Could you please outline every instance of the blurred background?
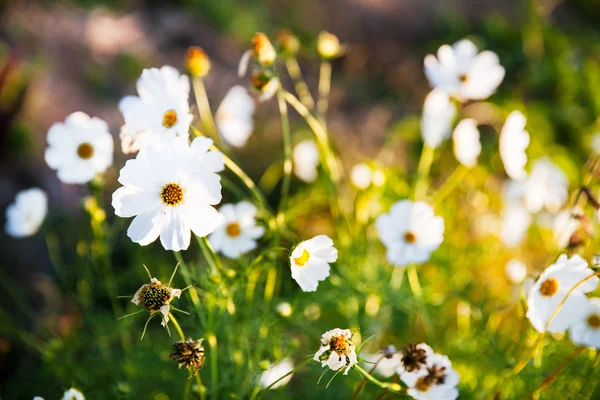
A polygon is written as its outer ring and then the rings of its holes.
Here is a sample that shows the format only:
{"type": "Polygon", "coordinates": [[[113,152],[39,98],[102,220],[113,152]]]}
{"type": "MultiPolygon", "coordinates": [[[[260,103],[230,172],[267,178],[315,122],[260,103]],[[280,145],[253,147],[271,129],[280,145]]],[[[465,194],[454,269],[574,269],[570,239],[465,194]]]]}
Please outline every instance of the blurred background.
{"type": "MultiPolygon", "coordinates": [[[[52,282],[52,259],[69,253],[50,254],[54,239],[68,243],[77,241],[72,226],[87,220],[79,204],[87,188],[62,184],[43,161],[47,129],[73,111],[82,111],[107,121],[115,138],[115,164],[106,177],[113,184],[126,157],[119,151],[118,131],[124,122],[116,106],[122,96],[135,93],[135,81],[144,68],[171,65],[183,71],[183,61],[188,45],[202,46],[212,60],[212,70],[205,83],[214,111],[230,86],[247,83],[236,77],[237,63],[255,32],[262,31],[272,36],[281,28],[294,30],[305,46],[298,59],[310,88],[317,89],[318,64],[314,49],[318,31],[329,30],[350,46],[346,56],[334,61],[329,125],[333,142],[343,149],[340,156],[347,166],[379,156],[378,161],[388,167],[413,170],[419,157],[419,113],[429,88],[422,67],[423,56],[446,44],[469,36],[480,48],[496,51],[507,74],[493,101],[507,108],[526,106],[530,132],[536,137],[531,154],[553,153],[564,170],[575,180],[591,149],[591,137],[600,127],[600,2],[596,0],[320,0],[190,0],[22,1],[0,0],[0,210],[4,210],[20,189],[37,186],[49,192],[52,216],[48,223],[53,234],[18,241],[0,232],[0,272],[4,286],[0,289],[2,306],[12,312],[1,317],[24,325],[40,319],[57,335],[66,334],[81,315],[52,282]],[[390,140],[399,134],[408,141],[390,140]]],[[[281,158],[281,140],[279,116],[274,101],[258,107],[255,131],[247,146],[234,154],[245,170],[257,181],[268,166],[281,158]]],[[[37,369],[39,361],[22,355],[20,346],[0,336],[0,382],[8,396],[21,393],[15,386],[45,387],[51,383],[32,380],[25,371],[37,369]]],[[[496,142],[495,132],[482,130],[482,144],[496,142]]],[[[277,203],[277,190],[270,200],[277,203]]],[[[297,131],[307,129],[298,122],[297,131]]],[[[2,211],[0,225],[5,225],[2,211]]]]}

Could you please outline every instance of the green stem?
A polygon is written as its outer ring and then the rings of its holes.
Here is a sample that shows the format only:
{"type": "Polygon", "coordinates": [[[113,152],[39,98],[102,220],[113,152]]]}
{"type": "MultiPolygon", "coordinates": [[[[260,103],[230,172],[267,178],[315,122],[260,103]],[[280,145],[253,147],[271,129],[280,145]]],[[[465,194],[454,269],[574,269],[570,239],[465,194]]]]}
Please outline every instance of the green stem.
{"type": "MultiPolygon", "coordinates": [[[[352,400],[356,400],[364,387],[365,386],[367,381],[365,377],[363,379],[357,388],[353,395],[352,400]]],[[[380,362],[382,361],[385,356],[386,355],[382,355],[372,367],[369,372],[369,374],[372,374],[377,367],[380,362]]]]}
{"type": "Polygon", "coordinates": [[[193,77],[193,86],[196,100],[202,123],[205,129],[213,139],[217,145],[221,145],[221,139],[215,121],[214,121],[204,83],[203,78],[199,77],[193,77]]]}
{"type": "Polygon", "coordinates": [[[401,389],[402,389],[400,385],[396,383],[392,383],[382,382],[377,379],[364,369],[358,364],[354,364],[354,368],[365,378],[371,382],[384,389],[388,389],[390,392],[397,393],[402,393],[401,389]]]}
{"type": "Polygon", "coordinates": [[[218,399],[218,392],[217,388],[218,382],[218,343],[217,338],[215,334],[214,315],[214,304],[208,304],[208,342],[211,350],[210,353],[210,359],[211,385],[210,389],[211,393],[211,399],[215,400],[218,399]]]}
{"type": "Polygon", "coordinates": [[[293,369],[282,376],[268,386],[257,393],[258,397],[253,392],[253,397],[251,397],[251,400],[253,400],[256,398],[261,399],[264,394],[267,391],[276,384],[288,376],[296,372],[305,366],[309,364],[313,360],[312,356],[306,360],[293,369]]]}
{"type": "Polygon", "coordinates": [[[431,147],[424,143],[419,163],[417,174],[417,180],[415,184],[414,195],[414,200],[420,200],[426,196],[429,183],[429,175],[431,166],[433,161],[435,149],[431,147]]]}
{"type": "Polygon", "coordinates": [[[303,78],[301,70],[296,58],[294,57],[290,57],[286,59],[286,66],[288,73],[294,82],[295,88],[301,102],[309,109],[313,109],[315,105],[313,98],[307,85],[303,78]]]}
{"type": "Polygon", "coordinates": [[[434,200],[436,204],[440,204],[453,190],[455,190],[467,175],[470,169],[460,164],[454,171],[434,193],[434,200]]]}
{"type": "Polygon", "coordinates": [[[278,88],[277,95],[279,109],[281,116],[284,151],[284,164],[280,203],[277,215],[277,221],[279,228],[283,227],[285,223],[285,210],[287,210],[287,205],[288,201],[292,170],[292,149],[290,129],[287,105],[282,90],[278,88]]]}
{"type": "Polygon", "coordinates": [[[581,346],[576,348],[572,355],[557,368],[549,375],[545,378],[540,386],[531,394],[530,399],[538,399],[542,391],[549,387],[556,379],[562,371],[576,359],[586,348],[581,346]]]}
{"type": "MultiPolygon", "coordinates": [[[[169,313],[169,317],[176,329],[182,341],[186,340],[184,333],[180,325],[177,320],[172,313],[169,313]]],[[[196,381],[201,398],[203,400],[205,399],[205,395],[203,389],[201,379],[199,373],[196,373],[195,376],[196,381]]],[[[185,393],[185,397],[188,397],[189,390],[191,385],[186,385],[185,393]]],[[[191,366],[189,369],[190,374],[194,374],[194,370],[191,366]]]]}
{"type": "Polygon", "coordinates": [[[318,88],[319,96],[317,104],[317,113],[319,120],[324,127],[326,127],[326,117],[328,109],[328,100],[330,92],[331,82],[331,73],[332,69],[330,61],[326,60],[321,61],[320,70],[319,83],[318,88]]]}

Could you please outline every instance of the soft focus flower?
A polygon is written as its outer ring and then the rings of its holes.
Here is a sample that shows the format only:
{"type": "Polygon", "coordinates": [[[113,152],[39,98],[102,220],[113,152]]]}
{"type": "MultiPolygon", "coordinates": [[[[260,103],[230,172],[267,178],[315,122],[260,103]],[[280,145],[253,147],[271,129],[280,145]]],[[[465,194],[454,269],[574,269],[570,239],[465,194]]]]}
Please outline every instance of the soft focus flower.
{"type": "Polygon", "coordinates": [[[494,52],[486,51],[479,53],[475,44],[467,39],[456,42],[453,46],[443,45],[438,49],[437,58],[433,55],[427,55],[424,60],[425,73],[432,87],[446,92],[461,101],[470,99],[475,100],[484,100],[494,93],[504,77],[506,71],[499,63],[498,57],[494,52]]]}
{"type": "Polygon", "coordinates": [[[193,77],[203,77],[207,75],[210,69],[211,65],[210,60],[205,51],[201,48],[196,46],[191,46],[188,50],[186,58],[186,67],[189,73],[193,77]]]}
{"type": "Polygon", "coordinates": [[[293,156],[292,154],[295,175],[300,179],[308,183],[312,183],[316,180],[318,173],[317,167],[319,164],[319,151],[316,144],[313,140],[304,140],[296,145],[293,150],[293,156]]]}
{"type": "Polygon", "coordinates": [[[364,163],[359,163],[354,166],[351,171],[351,181],[354,186],[358,189],[363,190],[370,186],[373,173],[372,169],[368,165],[364,163]]]}
{"type": "Polygon", "coordinates": [[[519,111],[513,111],[507,118],[505,123],[502,129],[499,141],[499,150],[501,158],[508,176],[512,179],[517,180],[522,180],[526,178],[527,174],[524,168],[527,162],[526,150],[529,144],[530,138],[529,133],[525,130],[526,120],[525,116],[519,111]]]}
{"type": "Polygon", "coordinates": [[[583,214],[583,210],[579,207],[574,210],[567,210],[559,212],[554,219],[552,226],[555,242],[558,248],[563,249],[569,247],[573,239],[578,240],[578,238],[574,238],[581,227],[581,217],[583,214]]]}
{"type": "MultiPolygon", "coordinates": [[[[295,368],[294,364],[292,360],[288,358],[286,358],[281,361],[277,363],[272,364],[269,368],[261,373],[259,377],[258,382],[259,386],[263,389],[267,388],[280,378],[295,368]]],[[[272,390],[277,389],[286,385],[290,381],[294,374],[290,374],[269,388],[272,390]]]]}
{"type": "Polygon", "coordinates": [[[509,203],[504,209],[502,215],[502,224],[500,234],[500,238],[502,242],[506,247],[511,248],[518,246],[525,238],[531,224],[532,220],[531,216],[525,208],[519,204],[509,203]]]}
{"type": "Polygon", "coordinates": [[[226,204],[220,207],[219,212],[221,221],[213,233],[210,234],[209,240],[215,252],[220,252],[228,258],[235,259],[248,252],[256,248],[258,239],[264,234],[264,228],[256,225],[256,220],[255,220],[257,209],[251,202],[243,201],[236,204],[226,204]]]}
{"type": "Polygon", "coordinates": [[[468,168],[472,168],[477,164],[477,160],[481,152],[480,134],[477,126],[477,122],[473,119],[464,119],[459,122],[452,135],[454,147],[453,148],[456,159],[463,165],[468,168]]]}
{"type": "Polygon", "coordinates": [[[184,341],[180,340],[173,345],[169,358],[177,362],[179,367],[192,368],[193,374],[191,377],[195,376],[203,366],[205,361],[205,351],[202,345],[204,339],[194,340],[189,338],[184,341]]]}
{"type": "Polygon", "coordinates": [[[238,76],[243,77],[246,73],[251,59],[254,59],[261,67],[268,67],[274,64],[277,56],[275,49],[271,43],[269,37],[263,33],[259,32],[255,34],[252,40],[252,49],[245,52],[241,58],[238,67],[238,76]]]}
{"type": "Polygon", "coordinates": [[[517,259],[512,259],[506,264],[505,269],[506,274],[509,279],[513,284],[518,285],[524,281],[527,276],[527,268],[524,263],[517,259]]]}
{"type": "Polygon", "coordinates": [[[8,206],[6,210],[6,219],[5,232],[9,235],[16,238],[21,238],[33,235],[39,230],[47,214],[48,202],[48,198],[46,194],[42,189],[36,188],[32,188],[18,192],[13,203],[8,206]]]}
{"type": "Polygon", "coordinates": [[[456,107],[446,92],[433,89],[427,96],[424,103],[423,112],[421,122],[421,131],[423,139],[426,145],[433,148],[437,148],[445,140],[449,137],[452,123],[456,114],[456,107]]]}
{"type": "Polygon", "coordinates": [[[287,29],[277,31],[276,37],[279,48],[282,54],[287,57],[295,57],[300,50],[301,46],[300,42],[297,36],[291,31],[287,29]]]}
{"type": "Polygon", "coordinates": [[[401,366],[401,353],[397,352],[392,354],[389,358],[384,356],[381,352],[372,354],[373,353],[368,353],[364,352],[366,353],[361,353],[361,358],[367,362],[369,367],[373,367],[375,365],[371,363],[377,363],[374,370],[374,374],[378,375],[384,378],[389,378],[395,374],[397,369],[401,366]]]}
{"type": "Polygon", "coordinates": [[[295,247],[290,256],[291,273],[292,277],[299,285],[304,292],[313,292],[317,290],[319,282],[324,280],[330,275],[330,268],[329,263],[335,262],[338,256],[338,252],[334,245],[332,239],[325,235],[318,235],[311,239],[302,242],[295,247]]]}
{"type": "Polygon", "coordinates": [[[379,237],[386,248],[386,256],[389,262],[398,266],[405,266],[411,263],[423,263],[429,260],[431,253],[436,250],[443,241],[444,221],[441,216],[436,216],[432,208],[426,203],[403,200],[395,203],[391,208],[389,213],[385,213],[379,216],[376,221],[376,226],[379,232],[379,237]]]}
{"type": "Polygon", "coordinates": [[[457,398],[459,393],[456,387],[459,382],[459,377],[457,372],[452,368],[452,364],[448,357],[440,354],[436,353],[428,357],[427,366],[415,373],[406,373],[399,376],[407,386],[409,395],[418,400],[453,400],[457,398]]]}
{"type": "Polygon", "coordinates": [[[84,396],[81,392],[74,388],[72,388],[64,392],[64,393],[62,400],[85,400],[84,396]]]}
{"type": "Polygon", "coordinates": [[[169,321],[170,305],[171,301],[175,298],[180,298],[182,291],[181,289],[175,289],[162,284],[157,278],[151,278],[151,283],[142,285],[135,294],[131,302],[137,305],[141,305],[153,316],[158,313],[162,313],[162,318],[161,325],[166,327],[169,321]]]}
{"type": "Polygon", "coordinates": [[[246,88],[238,85],[233,87],[228,91],[216,112],[215,119],[219,131],[226,143],[234,147],[243,147],[252,133],[254,125],[253,118],[256,106],[254,100],[249,94],[246,88]]]}
{"type": "Polygon", "coordinates": [[[127,153],[140,149],[145,146],[150,145],[179,136],[188,138],[190,124],[192,120],[192,116],[189,111],[189,105],[188,101],[190,88],[188,77],[180,74],[174,67],[164,66],[160,69],[154,68],[144,70],[137,82],[137,91],[139,96],[126,96],[119,103],[118,107],[125,119],[125,127],[121,131],[121,139],[131,144],[126,147],[122,145],[122,150],[127,153]]]}
{"type": "Polygon", "coordinates": [[[329,367],[331,370],[338,371],[345,367],[344,375],[347,375],[351,367],[357,363],[357,356],[355,351],[355,347],[351,339],[352,335],[351,331],[347,329],[342,329],[336,328],[326,332],[322,335],[320,348],[315,354],[313,358],[316,361],[320,361],[323,367],[329,367]]]}
{"type": "Polygon", "coordinates": [[[257,70],[253,72],[250,78],[250,82],[253,89],[258,92],[259,96],[258,98],[260,102],[264,102],[270,100],[276,93],[280,86],[280,82],[278,78],[268,71],[257,70]]]}
{"type": "Polygon", "coordinates": [[[135,217],[127,232],[128,236],[135,242],[143,246],[150,244],[159,237],[164,249],[177,251],[187,249],[190,243],[190,229],[196,235],[202,237],[212,233],[220,223],[219,213],[212,206],[221,202],[221,186],[218,172],[224,170],[223,155],[217,151],[208,151],[213,142],[209,139],[198,137],[189,145],[186,138],[177,138],[141,149],[136,159],[128,161],[120,172],[119,181],[123,186],[114,192],[112,202],[116,215],[124,218],[135,217]]]}
{"type": "Polygon", "coordinates": [[[578,319],[573,321],[569,328],[570,338],[574,344],[594,348],[600,348],[600,298],[592,298],[587,301],[583,311],[578,314],[578,319]]]}
{"type": "Polygon", "coordinates": [[[291,306],[290,303],[286,302],[280,302],[276,307],[276,311],[282,316],[287,318],[287,317],[291,316],[291,315],[293,311],[291,306]]]}
{"type": "Polygon", "coordinates": [[[525,183],[523,199],[525,205],[531,213],[535,213],[540,211],[544,208],[551,213],[557,213],[568,199],[568,180],[564,172],[547,158],[542,158],[537,160],[533,163],[531,172],[525,183]]]}
{"type": "Polygon", "coordinates": [[[317,41],[317,51],[322,58],[329,59],[335,58],[340,55],[342,48],[338,37],[330,32],[324,31],[320,31],[317,41]]]}
{"type": "MultiPolygon", "coordinates": [[[[589,268],[587,262],[578,255],[569,258],[563,253],[558,260],[544,271],[534,285],[529,294],[527,302],[528,310],[526,315],[536,330],[540,332],[545,331],[550,318],[569,291],[579,282],[593,275],[594,271],[589,268]]],[[[581,318],[581,314],[585,309],[587,301],[585,294],[595,290],[599,281],[598,277],[593,277],[580,285],[572,291],[547,328],[548,332],[557,333],[564,332],[573,322],[581,318]]]]}
{"type": "Polygon", "coordinates": [[[48,146],[45,152],[45,160],[49,167],[57,171],[58,178],[64,183],[71,184],[80,184],[90,182],[96,173],[103,173],[113,162],[113,139],[109,131],[106,122],[97,118],[90,118],[86,113],[76,112],[67,116],[64,123],[56,123],[51,126],[47,136],[48,146]]]}

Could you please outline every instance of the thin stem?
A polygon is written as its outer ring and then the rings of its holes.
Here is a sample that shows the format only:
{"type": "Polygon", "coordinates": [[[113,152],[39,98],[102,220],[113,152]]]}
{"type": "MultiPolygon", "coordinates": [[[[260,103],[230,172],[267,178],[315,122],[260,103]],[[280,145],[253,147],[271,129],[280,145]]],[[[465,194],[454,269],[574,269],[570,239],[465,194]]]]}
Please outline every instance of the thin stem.
{"type": "Polygon", "coordinates": [[[420,307],[424,326],[428,339],[434,343],[436,341],[434,332],[431,321],[423,295],[422,288],[419,281],[416,265],[412,264],[407,267],[407,274],[409,285],[414,296],[417,300],[420,307]]]}
{"type": "Polygon", "coordinates": [[[318,89],[319,93],[319,96],[317,104],[317,113],[319,120],[323,126],[326,126],[326,118],[328,107],[328,98],[330,93],[331,81],[331,71],[332,69],[330,61],[326,60],[322,60],[320,67],[320,73],[318,89]]]}
{"type": "Polygon", "coordinates": [[[290,57],[286,59],[286,66],[288,73],[292,79],[294,83],[296,91],[301,102],[309,109],[313,109],[315,105],[313,98],[307,85],[303,78],[301,70],[296,58],[294,57],[290,57]]]}
{"type": "Polygon", "coordinates": [[[217,338],[215,334],[214,315],[214,304],[209,304],[208,309],[208,342],[211,350],[210,355],[211,355],[210,362],[211,388],[210,387],[211,395],[211,399],[215,400],[218,399],[218,392],[217,388],[218,382],[218,343],[217,338]]]}
{"type": "Polygon", "coordinates": [[[531,394],[530,399],[536,399],[540,397],[541,392],[550,386],[556,379],[562,371],[576,359],[578,355],[582,353],[586,348],[583,346],[579,346],[581,347],[576,348],[572,355],[555,369],[552,373],[545,378],[540,386],[531,394]]]}
{"type": "Polygon", "coordinates": [[[431,147],[424,143],[419,163],[417,174],[417,180],[415,184],[414,195],[414,200],[420,200],[426,196],[429,184],[429,175],[434,156],[435,149],[431,147]]]}
{"type": "Polygon", "coordinates": [[[201,119],[205,130],[209,133],[217,145],[221,145],[221,139],[215,121],[214,121],[208,98],[203,80],[201,77],[193,77],[193,86],[196,100],[201,119]]]}
{"type": "MultiPolygon", "coordinates": [[[[288,376],[296,372],[305,366],[309,364],[313,360],[312,356],[306,360],[293,369],[282,376],[265,388],[260,391],[257,398],[260,399],[264,394],[267,391],[276,384],[288,376]]],[[[253,398],[250,399],[253,400],[253,398]]]]}
{"type": "Polygon", "coordinates": [[[280,203],[277,215],[277,222],[280,228],[285,225],[285,210],[287,210],[287,205],[288,201],[292,170],[292,149],[290,129],[287,105],[282,90],[278,89],[277,94],[278,104],[281,117],[283,139],[284,151],[284,164],[280,203]]]}
{"type": "Polygon", "coordinates": [[[177,320],[172,313],[169,313],[169,317],[176,329],[182,341],[185,341],[186,339],[182,329],[180,325],[177,320]]]}
{"type": "Polygon", "coordinates": [[[434,194],[434,200],[436,204],[440,203],[454,190],[455,190],[467,175],[470,169],[460,164],[436,191],[434,194]]]}
{"type": "MultiPolygon", "coordinates": [[[[170,320],[172,321],[182,341],[185,341],[185,335],[182,329],[177,320],[172,313],[169,313],[170,320]]],[[[202,389],[202,384],[201,379],[198,373],[195,373],[192,367],[187,370],[189,370],[190,374],[194,374],[200,395],[203,400],[205,399],[205,395],[202,389]]],[[[188,397],[188,393],[191,388],[190,385],[186,385],[185,396],[188,397]]]]}
{"type": "Polygon", "coordinates": [[[354,364],[354,368],[364,377],[371,382],[384,389],[388,389],[390,391],[394,393],[401,393],[401,389],[402,389],[400,385],[396,383],[392,383],[382,382],[377,379],[364,369],[358,364],[354,364]]]}
{"type": "MultiPolygon", "coordinates": [[[[365,386],[367,381],[365,377],[363,379],[355,391],[352,400],[356,400],[364,387],[365,386]]],[[[385,356],[386,355],[382,355],[373,366],[370,370],[368,374],[372,374],[377,367],[380,362],[382,361],[385,356]]]]}

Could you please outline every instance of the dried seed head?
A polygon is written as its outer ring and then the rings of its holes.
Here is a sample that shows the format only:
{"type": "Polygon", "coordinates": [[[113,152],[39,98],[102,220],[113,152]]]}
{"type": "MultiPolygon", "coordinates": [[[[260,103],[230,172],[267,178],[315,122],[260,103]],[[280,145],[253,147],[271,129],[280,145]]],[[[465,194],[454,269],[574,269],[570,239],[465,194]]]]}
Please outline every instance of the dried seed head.
{"type": "Polygon", "coordinates": [[[421,348],[414,344],[410,344],[401,350],[402,356],[402,360],[405,370],[409,372],[412,372],[420,370],[422,366],[426,365],[427,359],[427,353],[425,349],[421,348]]]}
{"type": "Polygon", "coordinates": [[[204,348],[202,345],[203,340],[202,338],[198,340],[189,339],[185,341],[178,341],[172,346],[172,350],[169,356],[170,359],[175,361],[178,363],[179,367],[192,368],[194,371],[190,378],[196,375],[203,366],[205,361],[204,348]]]}
{"type": "Polygon", "coordinates": [[[167,287],[158,280],[154,279],[149,284],[145,284],[139,291],[139,301],[146,310],[151,311],[159,311],[161,307],[170,303],[172,297],[170,288],[167,287]]]}
{"type": "Polygon", "coordinates": [[[210,60],[206,53],[203,49],[199,47],[193,46],[188,49],[186,60],[186,67],[188,71],[192,77],[203,77],[207,75],[210,69],[211,65],[210,60]]]}

